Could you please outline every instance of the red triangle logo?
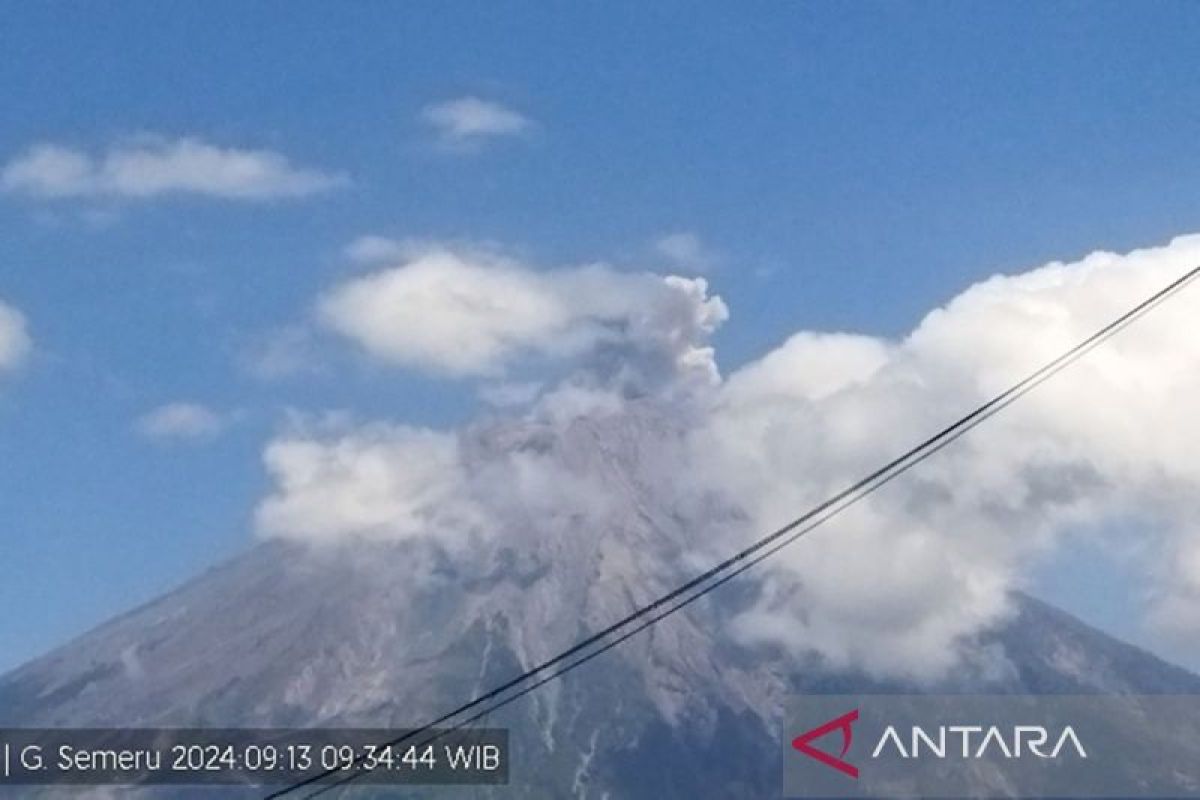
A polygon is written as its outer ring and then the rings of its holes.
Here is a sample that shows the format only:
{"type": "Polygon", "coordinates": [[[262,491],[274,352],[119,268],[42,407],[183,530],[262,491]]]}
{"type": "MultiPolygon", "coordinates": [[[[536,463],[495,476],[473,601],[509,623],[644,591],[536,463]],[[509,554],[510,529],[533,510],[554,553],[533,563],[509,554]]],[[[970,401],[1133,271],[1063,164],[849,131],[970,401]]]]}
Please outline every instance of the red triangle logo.
{"type": "Polygon", "coordinates": [[[859,709],[854,710],[799,735],[792,742],[792,747],[807,756],[856,780],[859,776],[858,768],[844,759],[852,743],[852,724],[859,719],[859,709]],[[813,741],[819,739],[839,729],[842,734],[842,746],[840,754],[836,756],[812,746],[813,741]]]}

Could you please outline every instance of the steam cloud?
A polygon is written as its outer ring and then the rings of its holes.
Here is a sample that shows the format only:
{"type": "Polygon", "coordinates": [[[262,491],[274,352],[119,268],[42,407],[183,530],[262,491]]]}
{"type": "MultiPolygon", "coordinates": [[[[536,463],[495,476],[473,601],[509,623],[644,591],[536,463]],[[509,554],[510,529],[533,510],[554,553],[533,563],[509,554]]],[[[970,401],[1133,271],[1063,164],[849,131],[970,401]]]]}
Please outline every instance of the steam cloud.
{"type": "MultiPolygon", "coordinates": [[[[525,360],[569,362],[575,371],[518,413],[563,424],[578,414],[621,414],[636,393],[686,408],[690,426],[681,446],[662,457],[663,490],[676,505],[708,492],[738,503],[745,519],[707,530],[692,556],[706,564],[788,520],[994,395],[1200,262],[1200,235],[1123,255],[1104,252],[978,283],[930,314],[901,341],[840,333],[798,332],[779,347],[720,381],[707,338],[727,314],[700,279],[632,275],[597,266],[540,272],[503,258],[434,250],[334,289],[320,303],[324,322],[385,361],[452,376],[499,376],[525,360]]],[[[1134,551],[1148,629],[1182,654],[1200,631],[1200,424],[1193,410],[1200,391],[1199,296],[1178,296],[1018,404],[819,532],[782,552],[758,571],[758,601],[730,622],[729,633],[745,642],[777,645],[884,676],[929,677],[941,674],[969,652],[974,634],[1005,616],[1008,596],[1042,558],[1079,543],[1134,551]]],[[[500,504],[517,502],[589,511],[604,508],[603,483],[556,489],[551,467],[530,459],[522,482],[495,470],[496,487],[480,484],[488,470],[465,471],[460,435],[370,424],[339,431],[294,430],[269,446],[266,457],[277,488],[259,509],[264,534],[332,542],[379,536],[446,541],[449,549],[465,535],[498,535],[480,522],[500,504]]]]}

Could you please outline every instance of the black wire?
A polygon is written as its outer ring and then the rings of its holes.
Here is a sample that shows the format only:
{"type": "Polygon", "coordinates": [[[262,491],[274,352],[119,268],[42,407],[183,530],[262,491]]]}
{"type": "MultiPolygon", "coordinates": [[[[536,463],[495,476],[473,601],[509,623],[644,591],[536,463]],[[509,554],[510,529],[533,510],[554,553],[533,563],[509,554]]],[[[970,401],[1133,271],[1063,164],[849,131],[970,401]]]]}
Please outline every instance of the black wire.
{"type": "MultiPolygon", "coordinates": [[[[649,619],[599,648],[451,728],[440,731],[428,741],[433,741],[519,698],[596,657],[732,579],[856,503],[996,414],[1166,300],[1200,275],[1200,267],[1196,267],[1008,389],[906,452],[787,524],[666,594],[518,676],[430,722],[381,745],[393,747],[421,735],[462,714],[497,698],[551,667],[563,662],[649,614],[649,619]],[[736,564],[737,569],[708,586],[702,585],[736,564]],[[679,597],[685,597],[681,602],[669,605],[679,597]],[[665,607],[665,612],[652,614],[665,607]]],[[[332,769],[317,774],[268,795],[269,800],[317,783],[344,770],[332,769]]],[[[313,797],[355,778],[362,773],[352,772],[350,776],[308,796],[313,797]]],[[[360,757],[353,763],[356,768],[364,759],[360,757]]]]}

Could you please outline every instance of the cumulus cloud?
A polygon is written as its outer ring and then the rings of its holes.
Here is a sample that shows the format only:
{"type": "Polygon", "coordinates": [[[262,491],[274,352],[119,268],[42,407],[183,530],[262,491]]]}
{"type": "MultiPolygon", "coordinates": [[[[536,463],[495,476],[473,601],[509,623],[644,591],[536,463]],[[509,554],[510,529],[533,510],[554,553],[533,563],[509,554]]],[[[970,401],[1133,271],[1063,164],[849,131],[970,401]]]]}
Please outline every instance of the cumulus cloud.
{"type": "Polygon", "coordinates": [[[793,335],[781,347],[746,365],[733,375],[725,391],[729,398],[748,400],[755,398],[799,397],[809,400],[818,400],[869,379],[891,359],[894,348],[886,342],[872,337],[838,333],[799,332],[793,335]]]}
{"type": "Polygon", "coordinates": [[[53,143],[38,143],[8,162],[0,172],[0,189],[39,198],[119,198],[142,199],[171,194],[192,194],[240,200],[261,200],[302,197],[321,192],[345,183],[346,177],[294,165],[282,154],[268,150],[251,150],[217,146],[193,137],[171,139],[154,136],[144,136],[114,144],[102,153],[93,154],[53,143]]]}
{"type": "Polygon", "coordinates": [[[276,492],[257,509],[258,530],[269,536],[283,536],[318,542],[337,542],[351,536],[396,539],[436,538],[443,543],[468,536],[482,524],[480,514],[463,496],[464,474],[454,435],[402,426],[374,424],[345,432],[296,430],[270,444],[265,453],[265,463],[276,484],[276,492]]]}
{"type": "MultiPolygon", "coordinates": [[[[1146,546],[1145,580],[1153,589],[1149,617],[1161,626],[1165,616],[1198,633],[1194,566],[1182,554],[1196,537],[1194,494],[1200,486],[1200,427],[1190,410],[1200,393],[1200,339],[1194,336],[1197,297],[1179,297],[915,472],[821,531],[779,554],[765,571],[760,603],[735,621],[734,630],[745,639],[817,651],[834,663],[884,674],[935,675],[955,662],[976,632],[1006,615],[1008,590],[1022,585],[1030,566],[1062,543],[1066,531],[1113,536],[1108,520],[1124,520],[1121,535],[1139,538],[1146,546]]],[[[902,341],[803,332],[728,378],[695,440],[697,468],[743,502],[759,532],[779,525],[1016,381],[1200,262],[1200,237],[1188,237],[1161,248],[1127,254],[1098,253],[1073,264],[1055,263],[1015,276],[985,280],[930,314],[902,341]]]]}
{"type": "Polygon", "coordinates": [[[563,359],[587,355],[606,380],[635,384],[660,381],[663,375],[688,374],[699,380],[716,380],[713,352],[703,342],[728,315],[720,298],[709,297],[704,279],[624,273],[599,265],[540,271],[496,254],[430,247],[397,266],[352,279],[328,292],[318,304],[321,323],[360,345],[366,352],[387,362],[449,376],[500,376],[518,358],[563,359]]]}
{"type": "Polygon", "coordinates": [[[158,442],[179,441],[194,441],[212,438],[222,432],[229,424],[230,418],[203,405],[190,402],[173,402],[154,409],[139,418],[135,426],[138,433],[147,438],[158,442]]]}
{"type": "Polygon", "coordinates": [[[16,309],[0,300],[0,372],[11,370],[20,364],[32,348],[32,341],[27,331],[26,318],[16,309]]]}
{"type": "Polygon", "coordinates": [[[522,114],[497,102],[485,100],[471,95],[430,104],[421,111],[422,120],[434,130],[442,144],[454,147],[475,146],[489,139],[518,136],[526,133],[533,128],[533,122],[522,114]]]}
{"type": "MultiPolygon", "coordinates": [[[[909,335],[897,339],[804,330],[720,382],[703,338],[726,314],[701,280],[615,273],[599,266],[541,273],[504,259],[437,251],[337,287],[321,304],[324,321],[387,361],[453,374],[495,374],[517,356],[588,352],[588,370],[598,358],[614,374],[654,353],[674,367],[639,400],[675,409],[674,380],[689,384],[686,430],[679,448],[655,448],[656,468],[637,483],[654,486],[655,503],[689,519],[691,560],[704,566],[821,501],[1016,381],[1200,262],[1200,237],[1184,237],[1162,247],[1124,254],[1102,253],[983,281],[929,314],[909,335]],[[689,381],[691,358],[710,380],[689,381]]],[[[1195,336],[1199,286],[1171,301],[1031,395],[821,530],[785,550],[753,573],[754,590],[728,621],[728,634],[751,646],[770,645],[882,676],[934,677],[971,653],[976,634],[1006,617],[1011,590],[1024,586],[1030,569],[1075,537],[1136,539],[1147,626],[1193,658],[1200,633],[1199,458],[1200,337],[1195,336]]],[[[542,465],[519,487],[509,454],[490,469],[466,458],[458,435],[369,425],[326,439],[280,440],[266,455],[278,488],[263,507],[259,525],[270,534],[329,540],[355,533],[409,538],[467,529],[505,504],[539,503],[600,518],[630,483],[572,479],[540,458],[553,446],[524,443],[514,455],[542,465]]],[[[629,395],[574,378],[543,388],[532,406],[515,412],[557,431],[574,430],[575,420],[633,414],[629,395]]]]}
{"type": "Polygon", "coordinates": [[[471,571],[484,562],[487,545],[538,545],[538,536],[558,520],[609,519],[622,499],[603,487],[614,478],[593,468],[596,459],[580,452],[582,462],[564,463],[561,443],[553,440],[558,421],[551,422],[539,411],[542,421],[523,420],[506,429],[473,428],[448,432],[381,422],[359,423],[345,413],[334,413],[317,420],[294,417],[287,431],[270,443],[264,453],[264,463],[274,482],[272,493],[257,508],[256,521],[260,535],[326,545],[384,539],[431,545],[456,557],[455,567],[471,571]]]}

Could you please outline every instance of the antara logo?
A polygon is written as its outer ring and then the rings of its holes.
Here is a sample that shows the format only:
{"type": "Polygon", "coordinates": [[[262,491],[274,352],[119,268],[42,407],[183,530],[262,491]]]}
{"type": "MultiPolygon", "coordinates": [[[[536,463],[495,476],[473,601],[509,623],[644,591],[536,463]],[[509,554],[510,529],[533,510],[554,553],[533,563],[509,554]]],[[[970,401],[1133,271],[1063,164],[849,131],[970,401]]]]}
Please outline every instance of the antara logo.
{"type": "Polygon", "coordinates": [[[792,747],[807,756],[856,780],[859,776],[858,768],[844,759],[853,741],[852,725],[859,719],[859,708],[854,710],[814,728],[796,737],[792,742],[792,747]],[[810,745],[814,741],[836,730],[842,730],[842,747],[838,757],[810,745]]]}
{"type": "MultiPolygon", "coordinates": [[[[1034,725],[1017,725],[1008,730],[996,726],[968,725],[938,726],[933,733],[919,726],[912,726],[908,737],[902,737],[895,725],[888,724],[870,754],[870,760],[878,759],[889,750],[904,760],[928,756],[940,759],[960,756],[964,759],[981,759],[995,752],[1007,759],[1018,759],[1027,754],[1040,758],[1057,758],[1065,751],[1085,760],[1089,756],[1072,727],[1068,725],[1055,737],[1045,727],[1034,725]]],[[[853,741],[853,726],[859,719],[861,710],[855,709],[796,736],[791,743],[794,749],[824,765],[855,779],[860,776],[859,767],[845,759],[853,741]],[[841,748],[837,755],[815,747],[813,742],[837,731],[841,732],[841,748]]]]}
{"type": "Polygon", "coordinates": [[[912,726],[908,749],[894,725],[888,725],[870,757],[877,759],[890,743],[899,757],[906,759],[917,758],[925,751],[935,758],[944,759],[951,755],[961,754],[964,759],[981,759],[991,751],[1001,753],[1006,759],[1021,758],[1025,751],[1039,758],[1057,758],[1067,746],[1071,747],[1079,758],[1087,759],[1088,755],[1072,727],[1068,725],[1063,729],[1048,752],[1044,749],[1050,740],[1050,732],[1043,726],[1017,725],[1007,732],[996,726],[961,725],[939,726],[933,736],[923,727],[912,726]]]}

